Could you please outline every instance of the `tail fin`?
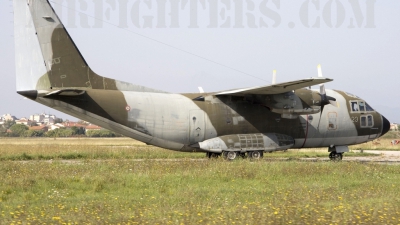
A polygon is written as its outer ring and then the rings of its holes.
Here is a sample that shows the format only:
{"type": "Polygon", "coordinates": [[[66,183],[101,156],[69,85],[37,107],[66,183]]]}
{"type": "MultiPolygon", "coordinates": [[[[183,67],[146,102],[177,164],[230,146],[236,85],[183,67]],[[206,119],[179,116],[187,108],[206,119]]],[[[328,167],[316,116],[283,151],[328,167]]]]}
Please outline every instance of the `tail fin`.
{"type": "Polygon", "coordinates": [[[47,0],[14,0],[15,16],[16,67],[17,79],[17,90],[46,90],[50,89],[75,88],[112,89],[116,89],[115,80],[102,77],[94,73],[87,64],[52,7],[47,0]]]}

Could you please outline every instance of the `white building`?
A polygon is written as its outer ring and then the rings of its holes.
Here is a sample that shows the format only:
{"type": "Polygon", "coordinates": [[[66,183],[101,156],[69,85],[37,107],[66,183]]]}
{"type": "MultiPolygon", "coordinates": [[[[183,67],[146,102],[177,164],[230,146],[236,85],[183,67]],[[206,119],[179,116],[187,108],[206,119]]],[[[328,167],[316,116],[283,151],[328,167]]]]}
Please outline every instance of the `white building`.
{"type": "Polygon", "coordinates": [[[30,116],[30,120],[38,123],[45,124],[54,124],[57,117],[55,115],[51,115],[43,113],[41,114],[35,114],[30,116]]]}
{"type": "Polygon", "coordinates": [[[20,124],[27,125],[27,126],[31,124],[30,123],[31,121],[24,117],[22,118],[18,119],[20,120],[15,120],[16,124],[20,124]]]}
{"type": "Polygon", "coordinates": [[[44,119],[44,115],[42,114],[33,114],[35,115],[31,115],[29,119],[32,121],[34,121],[38,123],[42,123],[43,119],[44,119]]]}
{"type": "Polygon", "coordinates": [[[16,117],[11,115],[12,114],[5,114],[0,118],[5,121],[10,120],[14,121],[18,119],[16,117]]]}
{"type": "Polygon", "coordinates": [[[65,127],[63,124],[57,123],[58,124],[53,124],[49,126],[48,127],[49,130],[53,130],[65,127]]]}
{"type": "Polygon", "coordinates": [[[43,123],[48,124],[54,124],[55,120],[55,116],[51,115],[44,115],[43,123]]]}

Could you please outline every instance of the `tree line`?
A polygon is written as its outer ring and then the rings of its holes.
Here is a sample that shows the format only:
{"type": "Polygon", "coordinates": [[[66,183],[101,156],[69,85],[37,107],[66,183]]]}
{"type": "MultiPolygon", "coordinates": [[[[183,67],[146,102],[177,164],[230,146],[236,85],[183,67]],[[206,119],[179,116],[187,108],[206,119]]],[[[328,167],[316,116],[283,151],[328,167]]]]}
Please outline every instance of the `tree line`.
{"type": "Polygon", "coordinates": [[[67,128],[63,127],[52,130],[47,131],[41,130],[32,130],[27,126],[23,124],[16,124],[14,121],[8,120],[0,128],[0,136],[5,137],[55,137],[53,138],[60,137],[78,137],[82,136],[91,137],[121,137],[121,135],[111,131],[105,129],[97,130],[91,130],[87,131],[82,127],[71,126],[73,127],[67,128]],[[9,130],[9,132],[6,131],[9,130]]]}

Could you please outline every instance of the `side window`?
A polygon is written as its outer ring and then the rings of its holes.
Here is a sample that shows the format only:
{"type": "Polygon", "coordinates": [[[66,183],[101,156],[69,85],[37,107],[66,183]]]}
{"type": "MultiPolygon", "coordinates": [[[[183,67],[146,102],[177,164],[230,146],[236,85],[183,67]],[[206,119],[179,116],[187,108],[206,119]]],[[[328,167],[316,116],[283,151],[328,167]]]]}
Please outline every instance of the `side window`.
{"type": "Polygon", "coordinates": [[[360,127],[363,128],[370,128],[374,126],[373,117],[372,115],[364,115],[360,117],[361,122],[360,123],[360,127]]]}
{"type": "Polygon", "coordinates": [[[360,125],[363,129],[363,127],[367,127],[367,118],[364,116],[361,117],[361,123],[360,125]]]}
{"type": "Polygon", "coordinates": [[[373,119],[372,115],[368,115],[367,118],[367,122],[368,122],[367,126],[369,127],[373,127],[374,126],[373,119]]]}

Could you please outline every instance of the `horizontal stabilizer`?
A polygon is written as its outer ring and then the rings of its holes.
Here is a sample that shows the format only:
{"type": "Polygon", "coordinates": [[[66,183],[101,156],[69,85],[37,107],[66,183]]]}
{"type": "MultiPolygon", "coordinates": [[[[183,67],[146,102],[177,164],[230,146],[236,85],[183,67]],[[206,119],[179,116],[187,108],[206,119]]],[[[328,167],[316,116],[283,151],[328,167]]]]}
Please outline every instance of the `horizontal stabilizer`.
{"type": "Polygon", "coordinates": [[[74,89],[62,89],[64,90],[59,90],[53,91],[45,95],[46,96],[58,95],[65,96],[76,96],[84,94],[85,92],[84,90],[74,89]]]}
{"type": "Polygon", "coordinates": [[[58,96],[78,96],[83,94],[87,91],[76,89],[64,89],[60,90],[35,90],[21,91],[17,91],[17,93],[27,98],[34,100],[39,97],[43,97],[58,96]]]}
{"type": "Polygon", "coordinates": [[[218,93],[215,95],[231,95],[240,96],[253,94],[254,95],[264,95],[279,94],[288,92],[294,90],[316,85],[333,81],[333,79],[327,78],[317,77],[319,78],[311,78],[298,80],[270,85],[265,86],[248,88],[231,90],[218,93]]]}

